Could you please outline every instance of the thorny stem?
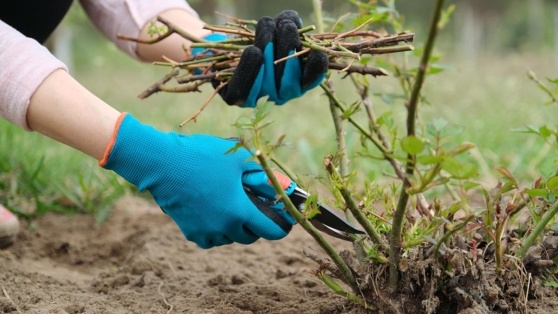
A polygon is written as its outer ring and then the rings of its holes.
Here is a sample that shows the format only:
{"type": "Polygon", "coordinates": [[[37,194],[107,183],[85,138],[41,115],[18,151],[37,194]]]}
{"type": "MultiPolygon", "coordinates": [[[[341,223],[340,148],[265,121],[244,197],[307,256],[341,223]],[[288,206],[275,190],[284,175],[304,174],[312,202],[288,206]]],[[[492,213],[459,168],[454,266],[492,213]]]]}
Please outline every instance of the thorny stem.
{"type": "Polygon", "coordinates": [[[206,81],[201,80],[189,85],[170,86],[164,84],[158,86],[158,91],[173,93],[196,92],[201,92],[201,90],[199,90],[199,86],[200,86],[209,81],[206,81]]]}
{"type": "Polygon", "coordinates": [[[340,172],[342,177],[348,176],[349,172],[348,165],[349,163],[347,155],[346,146],[346,141],[344,128],[342,114],[335,104],[335,100],[333,100],[331,96],[334,96],[334,92],[332,88],[333,82],[328,78],[323,84],[327,85],[331,93],[327,95],[329,96],[330,110],[332,117],[333,122],[336,135],[337,149],[337,154],[340,158],[340,172]]]}
{"type": "Polygon", "coordinates": [[[349,36],[354,33],[358,31],[368,24],[374,19],[372,18],[369,19],[355,28],[351,30],[344,33],[342,33],[336,36],[335,39],[339,39],[344,37],[349,36]]]}
{"type": "Polygon", "coordinates": [[[343,64],[330,62],[329,65],[329,69],[333,70],[337,70],[346,72],[351,73],[356,73],[364,75],[371,75],[375,77],[378,76],[386,76],[390,74],[387,71],[381,68],[370,67],[366,66],[359,66],[343,64]]]}
{"type": "MultiPolygon", "coordinates": [[[[353,36],[372,36],[378,38],[385,36],[375,31],[366,30],[368,31],[364,31],[354,32],[343,37],[348,37],[348,35],[353,36]]],[[[335,33],[331,32],[329,33],[325,33],[313,34],[312,37],[318,39],[334,39],[338,37],[338,33],[335,33]]]]}
{"type": "Polygon", "coordinates": [[[233,34],[248,37],[254,37],[254,33],[252,32],[245,31],[223,27],[216,26],[210,25],[204,25],[203,29],[211,30],[212,32],[223,33],[233,34]]]}
{"type": "Polygon", "coordinates": [[[414,46],[410,45],[400,45],[402,46],[387,47],[369,48],[363,49],[359,52],[362,54],[370,54],[374,55],[381,54],[386,54],[399,52],[412,51],[414,50],[414,46]]]}
{"type": "MultiPolygon", "coordinates": [[[[429,63],[429,61],[439,29],[439,22],[443,8],[444,0],[437,0],[436,5],[423,55],[422,56],[409,101],[407,105],[408,112],[407,119],[407,135],[411,136],[415,134],[415,127],[417,116],[418,102],[421,90],[429,63]]],[[[393,292],[397,290],[399,281],[399,265],[401,245],[401,233],[409,196],[407,189],[411,186],[411,182],[407,179],[403,181],[400,197],[393,217],[391,234],[390,238],[389,271],[389,287],[393,292]]],[[[405,173],[409,179],[413,175],[415,166],[415,160],[412,155],[408,155],[408,160],[405,167],[405,173]]]]}
{"type": "Polygon", "coordinates": [[[223,87],[227,85],[227,83],[225,82],[220,84],[206,100],[198,110],[191,116],[178,125],[181,127],[188,123],[188,122],[192,121],[196,122],[196,120],[199,115],[207,106],[210,102],[223,87]]]}
{"type": "Polygon", "coordinates": [[[396,44],[402,41],[405,42],[412,42],[415,35],[411,33],[405,34],[401,34],[395,35],[382,37],[370,40],[366,40],[358,43],[350,44],[346,44],[344,47],[352,51],[357,52],[361,49],[370,48],[375,48],[387,45],[396,44]]]}
{"type": "MultiPolygon", "coordinates": [[[[348,160],[346,150],[346,140],[342,117],[338,109],[336,108],[335,103],[331,96],[333,96],[333,92],[332,88],[333,84],[328,76],[324,83],[329,89],[332,92],[328,94],[330,105],[330,110],[332,117],[336,134],[337,148],[340,159],[340,172],[342,177],[346,177],[349,173],[348,164],[348,160]]],[[[314,13],[317,31],[320,33],[324,33],[324,23],[322,13],[322,0],[312,0],[313,11],[314,13]]],[[[349,51],[344,53],[350,53],[349,51]]]]}
{"type": "Polygon", "coordinates": [[[371,307],[363,299],[354,294],[352,294],[344,290],[331,278],[323,271],[318,271],[317,276],[319,278],[332,290],[337,294],[342,296],[351,301],[359,305],[364,309],[368,309],[371,307]]]}
{"type": "MultiPolygon", "coordinates": [[[[348,117],[348,121],[355,127],[359,130],[361,134],[371,141],[380,151],[382,153],[382,157],[388,161],[392,166],[398,178],[402,180],[406,179],[405,173],[401,170],[401,166],[398,161],[393,158],[391,151],[382,144],[382,142],[375,137],[363,126],[357,121],[353,117],[348,117]]],[[[337,107],[344,113],[346,109],[339,99],[335,96],[329,88],[322,83],[320,86],[326,93],[334,102],[337,107]]]]}
{"type": "Polygon", "coordinates": [[[277,193],[284,204],[287,211],[298,223],[302,227],[309,233],[335,263],[342,275],[344,280],[357,295],[360,291],[360,290],[353,274],[350,268],[331,245],[327,241],[317,229],[313,227],[306,217],[302,213],[298,211],[284,191],[277,179],[273,171],[268,164],[267,157],[259,150],[255,152],[255,156],[266,173],[277,193]]]}
{"type": "Polygon", "coordinates": [[[376,134],[383,145],[388,151],[391,150],[390,144],[378,125],[376,123],[376,118],[373,110],[372,109],[372,105],[371,100],[369,96],[368,90],[368,86],[364,84],[360,84],[355,80],[354,76],[350,75],[351,80],[359,93],[366,112],[368,117],[370,131],[376,134]]]}
{"type": "Polygon", "coordinates": [[[281,161],[273,156],[270,156],[270,160],[275,164],[290,178],[296,182],[297,182],[297,185],[300,185],[301,180],[299,180],[298,176],[289,168],[281,161]]]}
{"type": "MultiPolygon", "coordinates": [[[[328,95],[329,101],[329,106],[336,136],[337,150],[337,154],[340,160],[340,172],[342,177],[345,177],[349,175],[349,162],[346,149],[346,139],[342,114],[335,104],[333,88],[333,83],[330,78],[329,73],[322,85],[327,86],[330,91],[328,95]]],[[[318,30],[321,34],[324,30],[324,25],[322,13],[322,0],[312,0],[313,8],[318,30]]],[[[345,210],[345,215],[351,222],[354,218],[349,210],[345,210]]],[[[340,70],[347,71],[351,64],[340,70]]],[[[344,50],[345,53],[351,53],[347,50],[344,50]]]]}
{"type": "Polygon", "coordinates": [[[240,45],[236,45],[228,43],[212,42],[214,43],[192,43],[190,47],[193,48],[211,48],[227,50],[242,50],[246,48],[246,46],[240,45]]]}
{"type": "Polygon", "coordinates": [[[523,240],[521,245],[517,252],[517,257],[523,259],[529,248],[532,247],[536,240],[544,230],[548,224],[558,213],[558,205],[556,205],[549,211],[548,211],[533,229],[531,233],[523,240]]]}
{"type": "Polygon", "coordinates": [[[166,25],[169,29],[169,30],[178,34],[184,38],[192,42],[193,43],[204,43],[208,42],[207,40],[200,38],[189,33],[179,27],[165,18],[161,17],[163,16],[158,16],[157,19],[160,22],[166,25]]]}
{"type": "Polygon", "coordinates": [[[178,75],[179,74],[179,70],[175,69],[166,75],[161,79],[157,82],[152,85],[139,95],[138,94],[138,98],[143,99],[144,99],[157,92],[160,91],[160,86],[166,83],[174,77],[178,75]]]}
{"type": "Polygon", "coordinates": [[[434,248],[434,256],[437,257],[439,253],[441,245],[447,241],[454,234],[461,230],[468,225],[469,222],[475,218],[475,216],[473,215],[468,215],[461,223],[449,230],[445,233],[444,234],[436,244],[434,248]]]}
{"type": "MultiPolygon", "coordinates": [[[[335,57],[344,58],[342,57],[350,58],[358,60],[360,60],[360,56],[359,54],[348,51],[336,51],[317,44],[308,40],[309,41],[301,41],[301,45],[309,48],[327,53],[327,54],[335,57]]],[[[308,38],[307,36],[304,37],[308,38]]]]}
{"type": "Polygon", "coordinates": [[[354,216],[355,218],[364,229],[369,236],[374,239],[377,244],[381,247],[384,252],[389,250],[388,245],[384,241],[379,233],[364,214],[358,207],[355,202],[350,192],[344,184],[343,179],[340,174],[335,167],[332,161],[333,156],[327,156],[324,160],[324,164],[328,172],[336,184],[336,188],[338,189],[342,196],[344,200],[347,207],[354,216]]]}
{"type": "Polygon", "coordinates": [[[551,102],[555,104],[558,104],[558,99],[554,94],[536,75],[532,70],[529,70],[527,74],[530,79],[535,82],[536,85],[542,90],[551,98],[551,102]]]}

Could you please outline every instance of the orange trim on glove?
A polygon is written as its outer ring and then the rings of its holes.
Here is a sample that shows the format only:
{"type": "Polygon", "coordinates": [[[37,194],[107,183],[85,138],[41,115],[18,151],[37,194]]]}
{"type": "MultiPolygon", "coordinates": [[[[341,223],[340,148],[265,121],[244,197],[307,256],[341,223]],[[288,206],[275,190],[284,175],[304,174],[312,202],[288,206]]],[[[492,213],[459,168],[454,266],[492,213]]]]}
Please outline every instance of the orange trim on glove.
{"type": "Polygon", "coordinates": [[[99,166],[104,167],[108,161],[111,152],[116,141],[117,135],[121,124],[123,120],[127,114],[127,112],[122,112],[116,122],[114,130],[110,140],[106,148],[102,158],[98,162],[99,166]]]}

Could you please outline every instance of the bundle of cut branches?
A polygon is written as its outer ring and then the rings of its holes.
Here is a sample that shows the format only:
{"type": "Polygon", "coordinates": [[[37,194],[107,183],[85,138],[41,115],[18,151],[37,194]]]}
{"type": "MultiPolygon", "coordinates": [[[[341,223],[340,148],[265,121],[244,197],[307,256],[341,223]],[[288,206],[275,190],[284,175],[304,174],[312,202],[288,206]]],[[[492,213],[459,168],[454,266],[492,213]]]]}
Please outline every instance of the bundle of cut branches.
{"type": "MultiPolygon", "coordinates": [[[[180,61],[172,60],[163,56],[164,62],[155,62],[155,64],[170,67],[171,71],[166,75],[139,95],[143,99],[159,91],[170,92],[188,92],[199,91],[200,86],[212,80],[218,80],[224,83],[231,77],[240,59],[243,50],[254,43],[255,33],[253,29],[258,21],[252,20],[245,20],[227,16],[232,21],[220,26],[207,25],[203,27],[214,32],[228,34],[229,38],[225,41],[211,42],[193,36],[166,19],[159,16],[156,20],[165,25],[156,37],[146,40],[120,35],[120,39],[135,41],[144,44],[152,44],[160,41],[173,34],[177,34],[192,42],[191,48],[203,48],[201,52],[193,55],[186,50],[185,59],[180,61]],[[168,83],[174,78],[176,84],[168,83]]],[[[382,34],[364,28],[373,20],[369,20],[351,30],[341,33],[332,32],[315,34],[311,33],[316,27],[311,25],[300,29],[302,49],[296,53],[285,58],[275,61],[275,63],[282,62],[292,57],[305,56],[313,49],[325,52],[329,57],[329,69],[347,73],[357,73],[365,75],[382,76],[389,75],[384,69],[368,66],[353,62],[360,60],[362,55],[375,55],[393,53],[413,50],[413,46],[409,44],[414,40],[414,34],[406,32],[397,34],[382,34]]]]}

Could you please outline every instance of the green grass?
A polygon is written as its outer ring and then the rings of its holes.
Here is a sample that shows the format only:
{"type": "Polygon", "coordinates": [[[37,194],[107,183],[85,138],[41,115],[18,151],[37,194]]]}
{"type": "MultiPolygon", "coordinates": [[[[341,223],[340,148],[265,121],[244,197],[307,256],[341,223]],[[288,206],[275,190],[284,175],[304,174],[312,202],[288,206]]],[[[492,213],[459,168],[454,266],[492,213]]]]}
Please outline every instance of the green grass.
{"type": "MultiPolygon", "coordinates": [[[[541,77],[558,77],[558,72],[552,70],[552,59],[550,55],[511,55],[507,56],[488,56],[475,67],[468,67],[458,60],[444,60],[455,69],[427,78],[424,93],[430,104],[420,107],[425,123],[439,117],[465,127],[465,132],[455,140],[475,143],[479,149],[470,154],[481,166],[481,180],[493,183],[497,166],[506,166],[518,177],[532,179],[555,168],[556,150],[545,145],[536,136],[510,132],[514,128],[545,124],[554,127],[557,108],[543,105],[547,99],[526,76],[527,69],[531,68],[541,77]]],[[[25,132],[4,121],[0,121],[0,202],[17,212],[31,216],[53,210],[68,212],[80,211],[94,213],[103,218],[113,200],[130,190],[130,186],[114,174],[98,167],[95,160],[35,133],[25,132]]],[[[185,133],[206,133],[224,137],[238,136],[238,131],[233,125],[240,115],[250,114],[250,110],[227,106],[217,97],[199,117],[198,121],[179,128],[178,124],[198,109],[211,92],[211,87],[204,86],[203,93],[185,94],[156,94],[145,100],[140,100],[135,96],[166,73],[168,69],[138,62],[129,58],[105,41],[89,27],[75,29],[75,67],[71,72],[80,82],[98,96],[119,110],[130,112],[142,121],[163,130],[172,130],[185,133]]],[[[335,153],[335,137],[327,99],[318,88],[282,107],[277,107],[271,112],[274,123],[268,131],[271,139],[286,133],[286,146],[279,151],[279,157],[296,172],[308,180],[325,174],[322,164],[324,155],[335,153]]],[[[354,155],[359,145],[359,134],[348,124],[347,132],[352,168],[362,176],[371,175],[380,179],[381,172],[387,168],[384,162],[360,158],[354,155]]],[[[385,111],[393,111],[398,124],[404,125],[405,110],[401,101],[388,105],[374,97],[374,105],[379,115],[385,111]]],[[[348,80],[337,80],[335,87],[340,98],[349,104],[359,99],[348,80]]],[[[397,82],[392,78],[371,79],[373,92],[397,91],[397,82]]]]}
{"type": "Polygon", "coordinates": [[[103,220],[108,212],[113,201],[124,194],[128,186],[124,181],[109,171],[103,171],[96,165],[96,161],[79,152],[57,143],[37,133],[25,132],[18,127],[0,120],[0,142],[2,146],[0,153],[0,202],[13,211],[24,217],[32,218],[50,211],[55,211],[66,213],[82,212],[95,214],[99,221],[103,220]]]}

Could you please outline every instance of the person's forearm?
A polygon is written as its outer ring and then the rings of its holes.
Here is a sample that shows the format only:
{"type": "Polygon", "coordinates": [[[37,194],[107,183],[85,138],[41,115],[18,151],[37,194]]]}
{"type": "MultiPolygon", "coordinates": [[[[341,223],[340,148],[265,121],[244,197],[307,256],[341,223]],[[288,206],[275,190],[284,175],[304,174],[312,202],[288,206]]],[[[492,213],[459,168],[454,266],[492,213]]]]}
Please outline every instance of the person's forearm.
{"type": "MultiPolygon", "coordinates": [[[[186,54],[182,46],[190,47],[188,46],[192,43],[181,36],[177,34],[174,34],[155,44],[137,44],[137,50],[138,56],[145,61],[161,61],[163,55],[175,61],[180,61],[184,59],[186,54]]],[[[181,9],[171,9],[159,14],[163,17],[187,32],[196,37],[201,38],[211,33],[210,31],[203,29],[204,23],[196,17],[192,15],[189,11],[181,9]]],[[[143,27],[139,38],[146,39],[150,39],[151,38],[148,32],[150,22],[143,27]]],[[[158,27],[164,24],[157,22],[158,27]]]]}
{"type": "Polygon", "coordinates": [[[114,131],[120,112],[110,106],[94,95],[82,86],[66,72],[62,70],[57,70],[50,74],[41,84],[31,97],[27,113],[27,123],[30,128],[55,140],[70,146],[98,160],[102,158],[114,131]]]}

